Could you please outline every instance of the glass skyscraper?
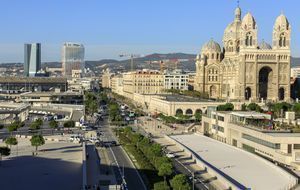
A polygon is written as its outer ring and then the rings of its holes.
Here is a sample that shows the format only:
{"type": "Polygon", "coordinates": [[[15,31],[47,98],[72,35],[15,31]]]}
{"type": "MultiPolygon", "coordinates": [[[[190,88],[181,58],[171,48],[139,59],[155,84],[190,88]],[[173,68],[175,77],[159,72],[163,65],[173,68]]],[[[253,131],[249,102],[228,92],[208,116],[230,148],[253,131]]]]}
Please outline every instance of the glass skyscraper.
{"type": "Polygon", "coordinates": [[[41,44],[39,43],[34,43],[30,44],[24,44],[24,76],[35,76],[37,72],[41,69],[41,44]]]}
{"type": "Polygon", "coordinates": [[[69,42],[67,42],[63,44],[62,53],[62,65],[63,75],[68,78],[71,78],[73,69],[74,70],[81,70],[81,74],[84,74],[85,63],[84,58],[84,52],[85,54],[84,46],[81,44],[69,42]]]}

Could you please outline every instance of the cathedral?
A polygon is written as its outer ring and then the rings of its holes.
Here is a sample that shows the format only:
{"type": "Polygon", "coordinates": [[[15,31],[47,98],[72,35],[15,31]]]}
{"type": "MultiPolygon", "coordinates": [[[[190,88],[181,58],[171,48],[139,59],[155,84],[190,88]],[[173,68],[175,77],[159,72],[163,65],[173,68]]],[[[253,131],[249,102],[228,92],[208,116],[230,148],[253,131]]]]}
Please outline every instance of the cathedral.
{"type": "Polygon", "coordinates": [[[272,46],[264,41],[258,42],[258,37],[257,32],[258,28],[254,17],[248,12],[241,20],[241,10],[238,6],[235,11],[234,21],[227,26],[224,32],[223,41],[223,48],[216,42],[212,40],[203,45],[200,54],[197,55],[196,62],[195,90],[208,93],[211,98],[220,99],[262,101],[288,101],[290,98],[290,45],[291,27],[286,17],[282,14],[277,17],[273,29],[272,46]]]}

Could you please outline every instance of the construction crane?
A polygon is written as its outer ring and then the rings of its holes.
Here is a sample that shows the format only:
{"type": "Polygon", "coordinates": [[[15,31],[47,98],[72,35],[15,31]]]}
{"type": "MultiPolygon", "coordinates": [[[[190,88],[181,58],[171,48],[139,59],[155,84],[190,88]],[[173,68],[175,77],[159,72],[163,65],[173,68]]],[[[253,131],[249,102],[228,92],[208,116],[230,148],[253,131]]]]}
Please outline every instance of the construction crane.
{"type": "Polygon", "coordinates": [[[130,63],[130,68],[132,72],[134,69],[134,63],[133,62],[134,58],[138,58],[142,56],[139,54],[120,54],[119,57],[126,57],[130,58],[131,62],[130,63]]]}

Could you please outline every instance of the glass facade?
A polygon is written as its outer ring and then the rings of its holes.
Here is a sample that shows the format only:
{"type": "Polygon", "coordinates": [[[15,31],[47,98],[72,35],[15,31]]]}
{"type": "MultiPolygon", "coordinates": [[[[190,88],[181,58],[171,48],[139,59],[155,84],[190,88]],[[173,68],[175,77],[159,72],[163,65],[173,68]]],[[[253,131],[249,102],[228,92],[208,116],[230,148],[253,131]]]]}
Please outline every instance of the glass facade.
{"type": "Polygon", "coordinates": [[[276,143],[272,143],[265,140],[260,139],[256,137],[250,136],[252,135],[242,134],[242,138],[243,138],[256,143],[270,148],[276,149],[280,149],[280,144],[276,143]]]}
{"type": "Polygon", "coordinates": [[[39,43],[34,43],[32,44],[25,44],[24,47],[24,76],[29,77],[27,76],[31,76],[34,77],[41,68],[41,44],[39,43]]]}
{"type": "Polygon", "coordinates": [[[62,63],[63,75],[68,78],[70,78],[72,75],[72,71],[75,70],[81,70],[82,75],[84,72],[85,65],[84,58],[85,50],[83,44],[73,43],[68,42],[63,44],[62,53],[62,63]]]}

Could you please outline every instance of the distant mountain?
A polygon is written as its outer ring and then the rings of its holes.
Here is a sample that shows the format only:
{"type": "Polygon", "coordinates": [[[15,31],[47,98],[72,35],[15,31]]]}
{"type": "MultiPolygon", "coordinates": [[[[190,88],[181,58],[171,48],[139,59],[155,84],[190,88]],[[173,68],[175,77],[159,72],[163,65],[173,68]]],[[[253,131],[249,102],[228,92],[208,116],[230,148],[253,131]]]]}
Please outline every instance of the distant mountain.
{"type": "Polygon", "coordinates": [[[300,67],[300,58],[298,57],[292,57],[291,60],[291,67],[300,67]]]}
{"type": "MultiPolygon", "coordinates": [[[[134,58],[134,62],[135,68],[140,69],[146,68],[151,69],[159,69],[159,64],[155,63],[150,65],[151,61],[153,62],[163,60],[174,60],[179,59],[185,61],[180,61],[178,68],[181,68],[185,70],[195,71],[195,62],[196,54],[176,53],[170,53],[164,54],[158,53],[154,53],[149,55],[143,56],[145,57],[134,58]]],[[[122,60],[121,61],[113,59],[101,59],[103,60],[98,60],[92,61],[88,60],[84,63],[86,63],[86,67],[90,68],[91,70],[95,70],[100,71],[105,68],[109,68],[112,70],[119,71],[130,70],[130,59],[122,60]]],[[[42,64],[42,68],[49,67],[61,67],[61,62],[46,62],[42,64]]],[[[300,66],[300,57],[291,57],[291,67],[300,66]]],[[[9,67],[22,66],[24,63],[2,63],[0,66],[3,67],[9,67]]]]}

